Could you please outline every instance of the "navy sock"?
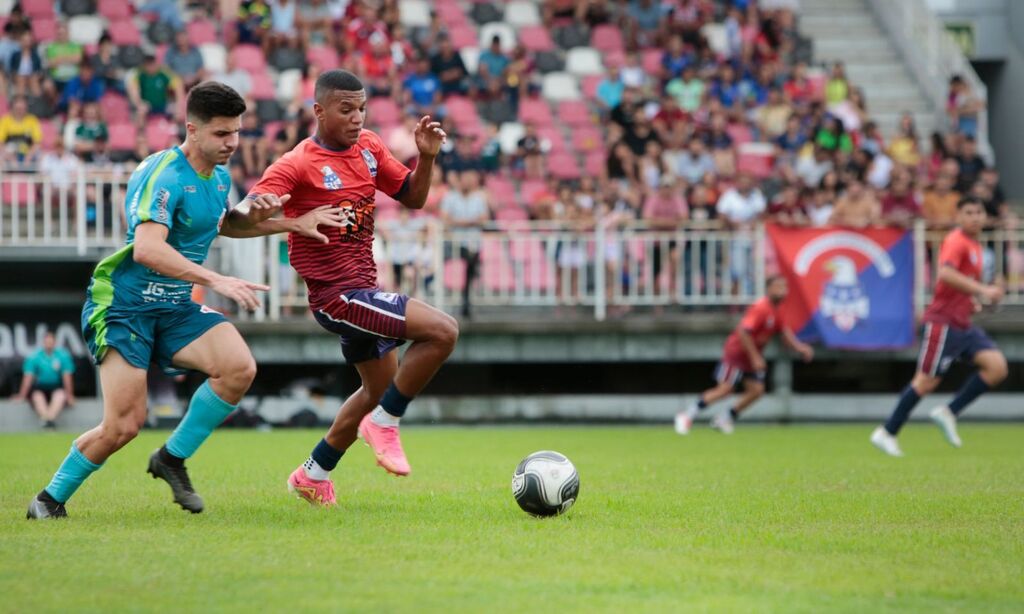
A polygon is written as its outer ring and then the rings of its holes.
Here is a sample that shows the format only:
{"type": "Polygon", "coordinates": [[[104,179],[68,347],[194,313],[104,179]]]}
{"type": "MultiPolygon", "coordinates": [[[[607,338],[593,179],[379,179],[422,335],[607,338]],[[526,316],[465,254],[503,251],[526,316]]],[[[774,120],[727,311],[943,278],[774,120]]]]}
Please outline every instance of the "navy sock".
{"type": "Polygon", "coordinates": [[[979,373],[975,372],[962,386],[948,406],[954,415],[958,415],[972,402],[979,396],[989,390],[988,384],[981,378],[979,373]]]}
{"type": "Polygon", "coordinates": [[[399,391],[393,381],[385,392],[380,401],[380,406],[389,414],[395,417],[402,417],[413,398],[406,396],[399,391]]]}
{"type": "Polygon", "coordinates": [[[730,416],[734,422],[735,421],[738,420],[739,416],[739,412],[734,408],[730,408],[729,412],[730,416]]]}
{"type": "Polygon", "coordinates": [[[328,444],[325,439],[321,439],[321,441],[316,445],[311,454],[312,459],[322,468],[327,471],[331,471],[335,469],[342,456],[344,451],[338,450],[328,444]]]}
{"type": "Polygon", "coordinates": [[[920,396],[912,386],[908,385],[903,391],[896,406],[888,420],[884,426],[888,433],[895,436],[906,422],[911,412],[920,400],[920,396]]]}
{"type": "Polygon", "coordinates": [[[707,408],[708,406],[707,402],[704,400],[703,396],[702,396],[698,398],[696,405],[696,406],[698,410],[703,410],[707,408]]]}

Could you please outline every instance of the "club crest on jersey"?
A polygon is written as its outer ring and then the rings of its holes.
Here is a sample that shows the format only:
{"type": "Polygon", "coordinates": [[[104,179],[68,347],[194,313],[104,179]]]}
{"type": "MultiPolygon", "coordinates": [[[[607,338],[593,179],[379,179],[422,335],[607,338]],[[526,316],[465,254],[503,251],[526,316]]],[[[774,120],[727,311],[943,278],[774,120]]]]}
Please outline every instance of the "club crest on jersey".
{"type": "Polygon", "coordinates": [[[369,172],[372,177],[377,177],[377,172],[378,164],[376,159],[370,151],[366,149],[362,149],[361,153],[365,163],[366,163],[369,172]]]}
{"type": "Polygon", "coordinates": [[[977,267],[979,263],[978,262],[978,256],[976,251],[972,249],[969,253],[969,258],[973,266],[977,267]]]}
{"type": "Polygon", "coordinates": [[[339,176],[330,167],[326,165],[322,167],[321,171],[323,175],[323,181],[325,189],[332,190],[338,190],[342,188],[342,182],[339,176]]]}

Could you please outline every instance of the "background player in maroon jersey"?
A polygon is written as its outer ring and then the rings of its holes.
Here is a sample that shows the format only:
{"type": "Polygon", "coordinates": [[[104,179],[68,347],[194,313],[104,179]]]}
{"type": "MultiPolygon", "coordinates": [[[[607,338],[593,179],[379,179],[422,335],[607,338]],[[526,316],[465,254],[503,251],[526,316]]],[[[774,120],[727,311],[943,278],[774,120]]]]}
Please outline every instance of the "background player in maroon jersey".
{"type": "Polygon", "coordinates": [[[940,251],[938,276],[933,299],[923,316],[924,328],[916,375],[904,390],[888,421],[873,432],[870,441],[883,452],[893,456],[903,456],[896,437],[921,397],[934,391],[954,361],[971,359],[978,369],[963,385],[948,405],[936,407],[930,413],[930,417],[942,430],[948,442],[955,447],[962,446],[956,425],[958,415],[976,398],[1005,379],[1008,372],[1006,359],[983,329],[971,323],[971,315],[980,308],[980,303],[995,304],[1002,300],[1005,291],[1000,286],[982,283],[983,253],[978,237],[986,221],[986,212],[982,200],[969,196],[958,202],[957,227],[944,238],[940,251]]]}
{"type": "Polygon", "coordinates": [[[356,365],[363,385],[345,401],[328,433],[314,448],[309,458],[289,476],[288,487],[309,502],[328,506],[336,501],[329,473],[360,433],[373,450],[379,465],[395,475],[407,475],[410,469],[398,436],[399,421],[413,397],[424,388],[453,349],[459,333],[456,320],[444,312],[404,295],[379,290],[372,250],[376,190],[381,190],[412,210],[423,207],[430,185],[433,162],[447,135],[428,115],[420,120],[413,132],[419,155],[414,172],[395,159],[376,134],[363,128],[366,112],[366,94],[359,78],[347,71],[333,70],[322,73],[316,81],[314,111],[317,121],[317,132],[269,167],[248,196],[253,199],[263,194],[292,195],[283,210],[288,218],[331,203],[347,211],[349,223],[324,244],[300,235],[289,234],[290,261],[308,286],[310,309],[323,328],[339,336],[346,361],[356,365]],[[412,342],[400,366],[394,349],[408,340],[412,342]]]}
{"type": "Polygon", "coordinates": [[[776,333],[781,333],[785,343],[807,361],[813,359],[813,347],[800,341],[784,323],[779,312],[779,307],[788,294],[788,285],[784,276],[772,276],[766,282],[766,295],[748,307],[740,323],[727,339],[723,349],[723,356],[715,371],[716,386],[703,392],[695,403],[675,417],[675,426],[677,433],[684,435],[689,432],[694,418],[699,411],[732,394],[736,384],[743,381],[744,393],[728,412],[722,412],[712,420],[712,426],[727,434],[732,433],[734,422],[743,411],[763,395],[765,391],[766,363],[762,352],[764,347],[776,333]]]}

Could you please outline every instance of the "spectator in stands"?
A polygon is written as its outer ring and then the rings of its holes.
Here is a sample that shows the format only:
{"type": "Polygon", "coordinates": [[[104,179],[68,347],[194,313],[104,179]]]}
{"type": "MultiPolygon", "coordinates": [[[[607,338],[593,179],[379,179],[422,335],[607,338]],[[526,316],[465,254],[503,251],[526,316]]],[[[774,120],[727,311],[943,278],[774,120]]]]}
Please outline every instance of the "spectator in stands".
{"type": "MultiPolygon", "coordinates": [[[[103,80],[106,90],[126,94],[126,89],[124,81],[124,71],[116,52],[116,48],[108,34],[104,34],[100,39],[96,54],[90,58],[97,76],[103,80]]],[[[122,119],[120,118],[107,118],[111,119],[122,119]]]]}
{"type": "Polygon", "coordinates": [[[0,118],[0,141],[3,145],[2,160],[6,163],[21,167],[34,165],[37,159],[42,138],[42,133],[40,123],[37,117],[28,112],[27,99],[21,95],[13,97],[11,107],[7,113],[0,118]]]}
{"type": "Polygon", "coordinates": [[[955,182],[954,178],[944,173],[939,173],[931,187],[925,190],[925,196],[921,206],[922,215],[930,228],[952,228],[956,222],[956,205],[961,199],[961,194],[953,189],[955,182]]]}
{"type": "Polygon", "coordinates": [[[587,266],[589,260],[587,242],[581,239],[579,235],[594,231],[594,211],[581,206],[578,200],[574,197],[572,188],[566,183],[559,187],[557,200],[554,207],[556,220],[561,228],[572,233],[556,243],[555,258],[558,265],[556,276],[556,295],[559,303],[574,303],[585,290],[581,285],[581,273],[587,266]]]}
{"type": "Polygon", "coordinates": [[[126,87],[129,98],[135,108],[139,125],[144,124],[146,119],[154,116],[177,117],[181,115],[169,107],[172,95],[177,106],[182,106],[184,99],[184,93],[180,80],[166,68],[160,65],[153,54],[146,54],[142,67],[132,72],[126,79],[126,87]]]}
{"type": "Polygon", "coordinates": [[[187,31],[181,30],[175,34],[174,44],[168,48],[164,57],[164,63],[181,79],[186,90],[205,79],[204,63],[202,56],[197,47],[191,44],[187,31]]]}
{"type": "Polygon", "coordinates": [[[448,141],[454,141],[450,149],[443,148],[437,159],[438,164],[447,175],[452,172],[461,173],[468,171],[478,172],[482,170],[479,158],[473,147],[473,136],[464,133],[455,135],[448,141]]]}
{"type": "Polygon", "coordinates": [[[913,185],[913,177],[910,171],[903,167],[898,167],[893,173],[889,187],[883,196],[881,204],[881,211],[885,224],[896,227],[909,228],[921,215],[921,206],[913,185]]]}
{"type": "Polygon", "coordinates": [[[844,191],[836,201],[830,221],[832,225],[842,226],[859,229],[881,223],[881,205],[871,189],[865,185],[862,177],[856,176],[849,176],[844,191]]]}
{"type": "Polygon", "coordinates": [[[829,112],[837,117],[842,123],[844,130],[848,133],[855,133],[859,131],[868,118],[866,107],[866,103],[862,88],[851,88],[849,94],[848,98],[830,107],[829,112]]]}
{"type": "Polygon", "coordinates": [[[637,109],[634,115],[633,121],[625,128],[624,135],[624,140],[636,156],[641,156],[646,153],[649,142],[657,142],[658,138],[653,129],[651,121],[648,119],[646,113],[641,109],[637,109]]]}
{"type": "Polygon", "coordinates": [[[299,4],[297,22],[299,38],[307,44],[312,45],[321,45],[334,46],[334,30],[333,23],[335,18],[332,7],[324,0],[309,0],[299,4]]]}
{"type": "Polygon", "coordinates": [[[609,66],[606,75],[598,85],[596,89],[596,100],[600,107],[603,115],[606,115],[621,104],[625,88],[621,78],[619,69],[615,66],[609,66]]]}
{"type": "Polygon", "coordinates": [[[692,63],[693,59],[692,55],[686,52],[683,39],[680,35],[674,35],[669,38],[668,45],[661,59],[661,68],[662,72],[660,76],[663,83],[681,77],[684,69],[692,63]]]}
{"type": "Polygon", "coordinates": [[[801,200],[801,191],[799,187],[794,185],[787,185],[773,197],[767,208],[767,216],[771,221],[784,226],[795,227],[807,226],[809,222],[801,200]]]}
{"type": "Polygon", "coordinates": [[[66,84],[58,102],[57,108],[61,111],[67,111],[71,108],[77,108],[87,103],[98,103],[105,91],[105,85],[102,79],[96,75],[92,62],[84,57],[79,67],[79,73],[66,84]]]}
{"type": "Polygon", "coordinates": [[[259,120],[255,112],[251,110],[243,114],[239,139],[238,150],[241,155],[234,159],[240,161],[245,177],[259,177],[267,166],[267,157],[264,145],[264,137],[263,130],[259,125],[259,120]]]}
{"type": "Polygon", "coordinates": [[[82,109],[82,118],[75,130],[74,137],[74,153],[80,156],[85,162],[93,162],[93,154],[97,147],[98,142],[106,143],[109,137],[106,123],[101,118],[99,106],[95,103],[86,103],[82,109]]]}
{"type": "Polygon", "coordinates": [[[806,134],[801,125],[799,117],[792,113],[786,120],[786,127],[783,133],[776,137],[774,142],[778,148],[777,156],[788,164],[793,164],[799,151],[803,148],[807,141],[806,134]]]}
{"type": "Polygon", "coordinates": [[[830,76],[826,83],[825,90],[825,98],[826,104],[830,106],[838,104],[848,98],[849,94],[849,84],[845,72],[845,68],[843,62],[835,62],[832,69],[830,76]]]}
{"type": "Polygon", "coordinates": [[[978,113],[984,109],[984,103],[974,95],[961,75],[955,75],[951,78],[947,102],[947,114],[952,124],[956,127],[957,131],[970,138],[976,138],[978,130],[978,113]]]}
{"type": "Polygon", "coordinates": [[[815,135],[815,143],[828,152],[834,152],[838,151],[849,153],[853,152],[853,145],[851,137],[845,130],[839,119],[833,116],[826,116],[825,121],[815,135]]]}
{"type": "Polygon", "coordinates": [[[236,30],[239,43],[260,45],[271,26],[270,9],[265,0],[242,0],[239,5],[237,13],[236,30]]]}
{"type": "Polygon", "coordinates": [[[710,95],[718,100],[725,109],[730,109],[742,102],[743,96],[740,86],[736,79],[736,75],[734,70],[730,65],[726,64],[721,67],[718,74],[718,78],[713,84],[710,91],[710,95]]]}
{"type": "Polygon", "coordinates": [[[29,400],[45,428],[56,428],[55,420],[66,407],[75,403],[73,381],[74,365],[70,354],[64,348],[57,348],[54,334],[48,331],[44,335],[41,348],[31,354],[24,360],[22,369],[23,373],[21,385],[12,400],[20,401],[29,400]]]}
{"type": "Polygon", "coordinates": [[[530,94],[531,90],[536,91],[537,89],[533,73],[535,68],[534,63],[526,49],[523,45],[517,45],[513,50],[511,59],[506,71],[505,81],[507,90],[514,108],[518,110],[518,103],[521,98],[530,94]]]}
{"type": "Polygon", "coordinates": [[[413,216],[407,207],[398,207],[398,218],[389,220],[378,227],[382,236],[385,240],[391,267],[394,291],[411,295],[415,295],[418,288],[419,268],[422,252],[426,250],[425,243],[429,218],[425,216],[413,216]]]}
{"type": "Polygon", "coordinates": [[[527,123],[524,134],[517,143],[517,157],[520,166],[526,177],[532,179],[542,178],[544,174],[544,155],[543,144],[536,127],[533,123],[527,123]]]}
{"type": "MultiPolygon", "coordinates": [[[[20,6],[15,5],[7,16],[7,21],[4,23],[2,35],[0,35],[0,72],[5,73],[10,70],[10,61],[12,56],[21,46],[20,40],[22,35],[25,31],[30,31],[30,25],[26,20],[23,12],[20,6]]],[[[2,91],[7,91],[5,87],[2,91]]]]}
{"type": "Polygon", "coordinates": [[[735,289],[748,296],[753,294],[753,251],[754,241],[751,233],[754,224],[766,210],[766,202],[762,193],[755,185],[753,177],[747,173],[740,173],[736,179],[736,185],[723,193],[717,204],[718,215],[725,223],[727,228],[743,232],[733,237],[730,246],[730,273],[735,289]]]}
{"type": "MultiPolygon", "coordinates": [[[[388,37],[387,25],[379,18],[377,6],[365,0],[355,3],[357,16],[348,23],[344,44],[348,51],[365,52],[370,49],[370,39],[375,33],[388,37]]],[[[425,48],[431,46],[427,44],[425,48]]]]}
{"type": "Polygon", "coordinates": [[[263,39],[264,49],[268,56],[275,48],[293,46],[297,39],[297,0],[266,0],[270,10],[270,27],[263,39]]]}
{"type": "Polygon", "coordinates": [[[138,7],[139,14],[145,17],[152,16],[156,21],[166,24],[176,31],[182,30],[185,26],[177,0],[147,0],[138,7]]]}
{"type": "Polygon", "coordinates": [[[638,181],[637,158],[629,146],[622,140],[617,140],[608,151],[605,173],[607,178],[620,184],[624,187],[635,185],[638,181]]]}
{"type": "Polygon", "coordinates": [[[625,62],[620,71],[620,78],[623,84],[627,88],[632,88],[638,90],[645,90],[649,84],[649,76],[642,65],[639,55],[635,51],[627,54],[625,62]]]}
{"type": "Polygon", "coordinates": [[[499,78],[495,77],[488,80],[485,91],[479,96],[480,100],[478,104],[480,117],[491,124],[499,125],[503,123],[516,120],[516,109],[510,99],[507,88],[499,78]]]}
{"type": "Polygon", "coordinates": [[[704,81],[699,78],[695,67],[691,63],[682,70],[682,75],[669,81],[665,89],[666,93],[674,97],[685,112],[692,114],[699,110],[703,102],[705,90],[704,81]]]}
{"type": "Polygon", "coordinates": [[[642,185],[646,191],[652,191],[658,188],[662,178],[667,173],[663,164],[662,148],[657,140],[646,141],[645,150],[638,160],[638,170],[642,185]]]}
{"type": "Polygon", "coordinates": [[[452,245],[459,258],[464,261],[466,274],[463,290],[461,314],[466,318],[471,317],[471,286],[478,272],[481,228],[490,218],[490,208],[484,191],[480,189],[479,176],[475,171],[467,171],[453,176],[452,187],[440,202],[441,218],[447,227],[456,231],[452,245]]]}
{"type": "Polygon", "coordinates": [[[13,85],[14,95],[24,95],[41,96],[43,92],[43,62],[35,44],[34,38],[31,30],[26,30],[21,33],[19,40],[19,48],[11,54],[10,61],[7,67],[13,85]]]}
{"type": "Polygon", "coordinates": [[[71,187],[77,175],[77,171],[81,168],[82,162],[74,153],[66,149],[63,141],[58,139],[54,145],[54,149],[46,151],[42,154],[39,163],[39,171],[56,188],[65,190],[71,187]]]}
{"type": "Polygon", "coordinates": [[[496,35],[491,38],[490,46],[480,54],[478,62],[478,74],[482,83],[485,83],[492,78],[504,79],[506,71],[510,63],[510,59],[505,55],[501,48],[501,40],[500,36],[496,35]]]}
{"type": "MultiPolygon", "coordinates": [[[[876,123],[872,121],[868,121],[864,125],[861,136],[861,142],[860,147],[874,155],[886,151],[885,146],[885,142],[876,123]]],[[[888,154],[892,157],[891,149],[888,154]]],[[[900,147],[901,152],[904,148],[900,147]]],[[[916,142],[914,148],[916,151],[916,142]]]]}
{"type": "Polygon", "coordinates": [[[686,136],[691,130],[688,114],[680,108],[677,100],[669,95],[664,95],[659,109],[652,119],[652,126],[659,140],[666,144],[680,144],[684,142],[686,136]]]}
{"type": "Polygon", "coordinates": [[[412,44],[407,38],[404,27],[400,24],[396,24],[391,31],[391,40],[389,46],[394,64],[401,74],[406,72],[406,68],[411,66],[411,63],[415,56],[415,51],[412,44]]]}
{"type": "Polygon", "coordinates": [[[778,139],[787,129],[788,120],[792,113],[792,108],[785,100],[781,91],[777,87],[769,90],[767,102],[756,110],[756,121],[762,141],[770,141],[778,139]]]}
{"type": "Polygon", "coordinates": [[[391,97],[393,93],[393,87],[398,78],[398,71],[394,63],[393,57],[386,38],[379,34],[374,34],[371,38],[371,47],[369,53],[363,52],[360,56],[361,80],[365,85],[369,96],[382,96],[391,97]]]}
{"type": "Polygon", "coordinates": [[[662,8],[659,2],[652,0],[630,0],[627,10],[626,30],[628,38],[632,42],[634,47],[643,48],[655,46],[658,41],[658,36],[662,20],[662,8]]]}
{"type": "Polygon", "coordinates": [[[835,191],[828,189],[810,190],[811,196],[806,211],[811,226],[817,228],[829,226],[834,208],[833,202],[834,202],[835,191]]]}
{"type": "Polygon", "coordinates": [[[426,58],[420,58],[417,62],[416,72],[406,77],[403,83],[405,98],[404,102],[408,112],[421,116],[430,115],[435,118],[444,116],[442,101],[442,88],[440,80],[431,71],[430,60],[426,58]]]}
{"type": "Polygon", "coordinates": [[[824,177],[835,167],[831,157],[827,151],[816,143],[809,148],[805,147],[797,161],[795,168],[796,172],[808,187],[817,187],[824,177]]]}
{"type": "Polygon", "coordinates": [[[418,122],[418,118],[411,115],[405,115],[400,126],[396,127],[387,134],[386,141],[388,148],[396,158],[403,163],[407,163],[416,157],[418,153],[418,149],[415,142],[414,133],[415,128],[418,122]]]}
{"type": "Polygon", "coordinates": [[[485,129],[485,133],[479,157],[481,168],[484,173],[494,173],[500,170],[502,163],[502,155],[501,146],[498,134],[498,130],[496,124],[486,124],[485,129]]]}
{"type": "Polygon", "coordinates": [[[232,54],[229,53],[227,57],[224,71],[214,73],[211,78],[216,81],[220,82],[233,88],[239,95],[248,100],[253,88],[252,82],[252,78],[248,71],[238,66],[232,54]]]}
{"type": "Polygon", "coordinates": [[[814,97],[814,90],[813,86],[806,76],[807,66],[805,62],[798,62],[794,67],[790,74],[790,78],[786,81],[783,87],[787,98],[794,104],[800,107],[804,107],[810,103],[814,97]]]}
{"type": "MultiPolygon", "coordinates": [[[[642,218],[651,230],[666,232],[678,230],[689,217],[689,210],[675,178],[669,175],[661,177],[656,189],[651,191],[643,201],[642,218]]],[[[656,286],[660,285],[660,275],[663,269],[667,271],[668,282],[666,291],[669,296],[674,296],[677,288],[678,269],[677,264],[679,259],[678,246],[675,240],[655,242],[652,256],[653,275],[656,286]]]]}
{"type": "Polygon", "coordinates": [[[302,78],[295,90],[293,98],[286,110],[287,117],[296,117],[302,109],[311,109],[315,99],[315,87],[316,81],[321,72],[322,68],[318,63],[310,62],[306,67],[302,78]]]}
{"type": "Polygon", "coordinates": [[[66,84],[78,74],[79,68],[84,55],[84,49],[80,44],[70,40],[67,25],[60,21],[57,25],[55,40],[48,44],[45,49],[44,58],[49,69],[50,78],[57,90],[51,94],[55,97],[60,94],[66,84]]]}
{"type": "Polygon", "coordinates": [[[958,189],[962,192],[967,192],[974,184],[979,176],[986,166],[984,159],[978,154],[976,141],[973,137],[967,136],[962,141],[960,154],[957,159],[959,167],[958,171],[958,189]]]}

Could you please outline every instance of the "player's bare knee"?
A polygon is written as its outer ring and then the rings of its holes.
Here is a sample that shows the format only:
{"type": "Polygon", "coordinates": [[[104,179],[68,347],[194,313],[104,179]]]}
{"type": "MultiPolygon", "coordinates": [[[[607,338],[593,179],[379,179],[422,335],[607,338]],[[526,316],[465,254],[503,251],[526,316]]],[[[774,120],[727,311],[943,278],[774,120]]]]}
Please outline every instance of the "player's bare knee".
{"type": "Polygon", "coordinates": [[[998,385],[1006,379],[1008,375],[1008,366],[1005,359],[1001,356],[997,359],[993,359],[989,361],[982,367],[981,372],[984,379],[990,386],[998,385]]]}
{"type": "Polygon", "coordinates": [[[765,391],[765,384],[761,382],[753,381],[747,383],[747,390],[750,395],[755,398],[759,398],[764,395],[765,391]]]}
{"type": "Polygon", "coordinates": [[[456,319],[445,313],[444,317],[440,319],[438,326],[434,327],[433,340],[440,346],[446,349],[450,353],[454,348],[459,336],[459,325],[456,319]]]}

